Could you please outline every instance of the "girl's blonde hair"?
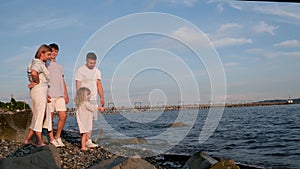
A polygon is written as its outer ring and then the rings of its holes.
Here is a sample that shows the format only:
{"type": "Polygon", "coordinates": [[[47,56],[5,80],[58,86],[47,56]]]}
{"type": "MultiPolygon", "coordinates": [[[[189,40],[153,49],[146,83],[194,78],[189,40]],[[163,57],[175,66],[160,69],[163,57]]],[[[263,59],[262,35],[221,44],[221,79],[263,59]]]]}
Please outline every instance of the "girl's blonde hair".
{"type": "Polygon", "coordinates": [[[87,96],[86,98],[87,94],[85,93],[91,93],[90,89],[89,89],[85,87],[82,87],[78,89],[75,97],[75,103],[78,109],[80,107],[83,102],[87,101],[87,96]]]}

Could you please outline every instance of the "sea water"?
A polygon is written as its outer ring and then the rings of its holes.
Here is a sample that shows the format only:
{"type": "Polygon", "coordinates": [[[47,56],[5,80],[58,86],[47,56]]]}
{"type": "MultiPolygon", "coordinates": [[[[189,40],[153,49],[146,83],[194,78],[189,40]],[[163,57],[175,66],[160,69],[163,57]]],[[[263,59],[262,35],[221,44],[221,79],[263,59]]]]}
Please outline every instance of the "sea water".
{"type": "MultiPolygon", "coordinates": [[[[207,119],[209,109],[201,110],[166,111],[154,112],[137,112],[118,114],[99,114],[99,120],[94,121],[94,125],[93,138],[100,144],[117,154],[127,152],[128,148],[143,151],[150,151],[155,154],[173,154],[192,155],[197,152],[202,151],[212,156],[227,159],[233,159],[238,163],[253,165],[268,168],[299,168],[300,164],[300,105],[295,104],[293,105],[263,106],[251,107],[243,107],[225,108],[222,117],[212,135],[203,143],[199,143],[199,136],[207,119]],[[179,124],[179,126],[173,127],[168,126],[173,123],[179,124]]],[[[78,132],[75,117],[68,117],[64,130],[72,132],[78,132]]]]}

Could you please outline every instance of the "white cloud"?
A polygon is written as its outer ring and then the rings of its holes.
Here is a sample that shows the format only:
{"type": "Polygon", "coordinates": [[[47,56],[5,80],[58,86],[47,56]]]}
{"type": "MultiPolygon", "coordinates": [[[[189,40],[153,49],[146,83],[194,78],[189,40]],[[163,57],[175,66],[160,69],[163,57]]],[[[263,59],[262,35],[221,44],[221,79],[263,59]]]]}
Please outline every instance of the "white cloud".
{"type": "Polygon", "coordinates": [[[282,5],[275,4],[271,5],[257,6],[254,8],[254,10],[264,14],[275,15],[275,16],[284,17],[295,19],[300,19],[299,5],[298,4],[286,5],[282,5]]]}
{"type": "Polygon", "coordinates": [[[269,58],[273,58],[278,56],[278,53],[271,52],[260,48],[253,48],[255,49],[250,49],[245,52],[247,52],[253,54],[255,54],[263,56],[269,58]]]}
{"type": "Polygon", "coordinates": [[[283,56],[288,57],[300,57],[300,52],[286,52],[282,53],[283,56]]]}
{"type": "Polygon", "coordinates": [[[231,8],[239,10],[242,10],[242,7],[235,2],[233,2],[230,0],[209,0],[208,3],[218,3],[217,6],[217,8],[219,12],[223,12],[224,10],[224,5],[226,5],[226,4],[230,6],[231,8]]]}
{"type": "Polygon", "coordinates": [[[250,49],[245,52],[247,52],[253,54],[255,54],[266,57],[267,58],[283,57],[300,57],[300,50],[299,52],[295,51],[297,52],[288,52],[276,51],[272,51],[259,48],[253,48],[255,49],[250,49]]]}
{"type": "MultiPolygon", "coordinates": [[[[191,7],[193,7],[197,1],[198,0],[184,0],[183,2],[186,6],[191,7]]],[[[180,1],[182,0],[178,0],[180,1]]]]}
{"type": "Polygon", "coordinates": [[[149,5],[150,8],[154,8],[153,7],[158,5],[162,3],[171,4],[171,5],[180,6],[185,5],[183,6],[192,7],[199,1],[197,0],[154,0],[156,1],[151,1],[151,3],[149,5]]]}
{"type": "Polygon", "coordinates": [[[296,47],[300,47],[300,41],[298,40],[286,40],[288,41],[284,41],[279,43],[274,44],[274,47],[284,47],[288,48],[291,47],[289,48],[296,47]]]}
{"type": "Polygon", "coordinates": [[[253,28],[256,33],[268,33],[272,35],[275,35],[274,30],[278,29],[280,27],[278,26],[273,26],[269,25],[263,21],[259,22],[259,24],[255,25],[253,28]]]}
{"type": "Polygon", "coordinates": [[[78,21],[74,18],[70,18],[67,17],[63,18],[54,18],[50,19],[36,20],[29,22],[25,23],[21,25],[20,26],[21,29],[32,32],[38,30],[45,30],[61,28],[68,27],[75,25],[79,26],[79,21],[78,21]]]}
{"type": "Polygon", "coordinates": [[[208,40],[206,36],[200,32],[190,28],[186,27],[181,27],[173,32],[172,35],[176,37],[181,40],[183,40],[187,42],[192,44],[196,44],[202,46],[207,46],[210,44],[207,44],[208,40]]]}
{"type": "Polygon", "coordinates": [[[231,46],[238,45],[247,44],[252,43],[252,39],[240,38],[231,38],[227,37],[229,38],[225,38],[214,40],[213,39],[213,44],[217,47],[231,46]]]}
{"type": "Polygon", "coordinates": [[[233,8],[238,10],[242,10],[242,7],[240,6],[236,3],[232,1],[228,1],[229,5],[233,8]]]}
{"type": "Polygon", "coordinates": [[[12,67],[14,67],[19,68],[23,66],[26,67],[26,65],[30,63],[31,59],[33,59],[36,51],[37,50],[39,46],[34,46],[32,47],[23,47],[23,49],[22,53],[18,54],[14,56],[8,57],[5,61],[4,59],[5,64],[10,65],[12,67]]]}
{"type": "Polygon", "coordinates": [[[216,47],[233,46],[246,44],[250,44],[253,42],[251,38],[245,38],[237,36],[241,34],[241,28],[243,28],[243,26],[237,23],[224,23],[226,24],[222,24],[216,32],[216,33],[209,34],[209,37],[212,41],[215,46],[216,47]]]}
{"type": "Polygon", "coordinates": [[[227,62],[229,63],[224,63],[224,66],[227,67],[234,67],[239,65],[241,63],[235,62],[227,62]]]}
{"type": "Polygon", "coordinates": [[[220,33],[224,33],[234,31],[234,30],[242,28],[242,25],[235,23],[229,23],[225,24],[222,24],[220,28],[219,28],[217,32],[220,33]]]}

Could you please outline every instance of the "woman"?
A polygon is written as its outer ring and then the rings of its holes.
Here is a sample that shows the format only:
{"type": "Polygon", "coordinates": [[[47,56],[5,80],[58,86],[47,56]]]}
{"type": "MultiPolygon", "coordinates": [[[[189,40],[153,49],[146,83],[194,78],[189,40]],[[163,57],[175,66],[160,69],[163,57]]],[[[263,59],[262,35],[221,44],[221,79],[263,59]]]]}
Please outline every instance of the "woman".
{"type": "MultiPolygon", "coordinates": [[[[40,46],[35,55],[35,57],[32,61],[30,68],[31,68],[31,73],[29,74],[31,82],[28,86],[30,89],[30,95],[32,103],[32,112],[33,114],[31,123],[28,134],[24,141],[24,145],[30,144],[38,146],[45,146],[42,139],[42,129],[45,115],[47,102],[47,98],[48,82],[50,78],[50,74],[45,65],[45,62],[50,58],[51,54],[51,48],[44,44],[40,46]],[[36,137],[36,145],[35,143],[32,139],[32,138],[35,133],[36,137]]],[[[45,119],[47,119],[46,123],[52,120],[48,118],[45,119]]],[[[52,129],[52,124],[47,124],[50,125],[52,129]]]]}

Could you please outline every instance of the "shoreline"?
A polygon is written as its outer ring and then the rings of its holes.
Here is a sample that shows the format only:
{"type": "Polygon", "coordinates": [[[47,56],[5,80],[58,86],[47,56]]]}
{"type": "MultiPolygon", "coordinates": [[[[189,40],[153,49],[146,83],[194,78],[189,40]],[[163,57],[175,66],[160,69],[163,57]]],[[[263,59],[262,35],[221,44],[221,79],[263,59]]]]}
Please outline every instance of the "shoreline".
{"type": "MultiPolygon", "coordinates": [[[[22,142],[3,140],[0,141],[0,165],[2,159],[19,158],[27,157],[31,155],[35,152],[45,149],[49,149],[49,147],[56,150],[60,160],[60,165],[58,168],[68,169],[66,168],[87,168],[96,168],[102,161],[110,159],[125,158],[129,158],[113,154],[106,150],[102,147],[92,148],[87,151],[80,151],[80,139],[68,136],[65,132],[62,136],[63,143],[67,146],[56,148],[49,144],[44,147],[35,147],[31,145],[24,146],[22,142]]],[[[162,154],[156,156],[140,158],[151,164],[158,169],[183,168],[189,158],[193,157],[186,155],[166,154],[162,154]]],[[[258,169],[261,167],[255,166],[247,165],[236,163],[241,169],[258,169]]],[[[214,157],[215,160],[219,158],[214,157]]],[[[216,161],[222,161],[221,159],[216,161]]]]}

